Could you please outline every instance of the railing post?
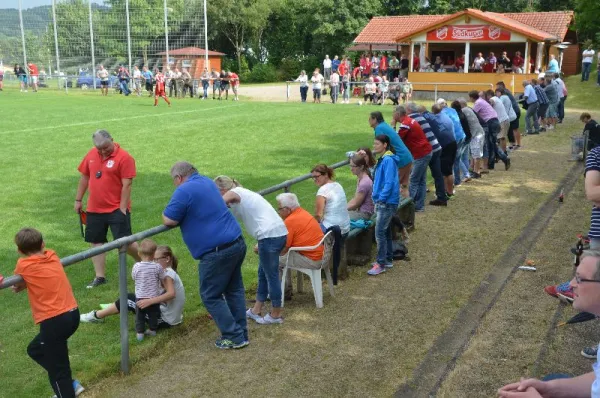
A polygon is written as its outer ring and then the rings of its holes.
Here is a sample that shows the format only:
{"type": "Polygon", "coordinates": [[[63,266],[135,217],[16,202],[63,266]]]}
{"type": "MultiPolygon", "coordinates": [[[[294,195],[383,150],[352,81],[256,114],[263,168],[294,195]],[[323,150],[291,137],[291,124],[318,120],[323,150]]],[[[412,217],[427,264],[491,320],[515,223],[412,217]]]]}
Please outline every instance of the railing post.
{"type": "Polygon", "coordinates": [[[437,102],[437,97],[438,97],[437,93],[438,91],[438,87],[437,82],[434,87],[434,102],[437,102]]]}
{"type": "Polygon", "coordinates": [[[127,265],[127,251],[128,245],[120,246],[119,253],[119,284],[120,322],[121,355],[121,369],[124,374],[129,374],[130,369],[129,350],[128,327],[128,307],[127,276],[128,272],[127,265]]]}
{"type": "Polygon", "coordinates": [[[286,82],[286,102],[289,102],[290,96],[290,83],[288,82],[286,82]]]}

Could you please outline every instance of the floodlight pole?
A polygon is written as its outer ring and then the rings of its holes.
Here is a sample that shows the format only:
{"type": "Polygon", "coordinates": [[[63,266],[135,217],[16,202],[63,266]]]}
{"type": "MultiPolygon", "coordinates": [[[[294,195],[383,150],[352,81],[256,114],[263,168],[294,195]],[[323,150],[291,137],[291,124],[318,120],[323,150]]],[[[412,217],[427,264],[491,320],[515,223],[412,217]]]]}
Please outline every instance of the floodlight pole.
{"type": "Polygon", "coordinates": [[[52,0],[52,13],[53,17],[54,39],[55,43],[56,61],[57,64],[56,68],[57,76],[60,72],[60,60],[59,51],[58,40],[57,31],[56,12],[56,8],[55,1],[57,0],[52,0]]]}
{"type": "Polygon", "coordinates": [[[208,50],[209,52],[208,46],[207,25],[207,0],[204,0],[203,4],[204,10],[204,32],[205,38],[204,36],[205,58],[205,68],[209,68],[209,61],[208,50]]]}
{"type": "Polygon", "coordinates": [[[95,61],[94,37],[93,32],[92,6],[92,0],[88,0],[89,12],[89,25],[90,33],[91,55],[92,65],[91,72],[94,91],[97,87],[96,84],[95,61]]]}
{"type": "MultiPolygon", "coordinates": [[[[169,51],[168,30],[168,17],[167,0],[164,0],[164,20],[165,40],[165,44],[166,64],[167,69],[169,66],[169,51]]],[[[163,72],[166,73],[164,64],[163,67],[163,72]]]]}
{"type": "Polygon", "coordinates": [[[29,71],[27,63],[26,47],[25,42],[24,28],[22,14],[22,0],[19,0],[19,13],[20,25],[22,41],[23,59],[24,63],[23,67],[26,72],[27,77],[27,81],[29,81],[29,71]]]}
{"type": "Polygon", "coordinates": [[[131,50],[131,44],[130,29],[130,25],[129,4],[129,0],[125,0],[126,10],[126,15],[127,33],[128,53],[128,62],[129,68],[130,74],[132,69],[131,50]]]}

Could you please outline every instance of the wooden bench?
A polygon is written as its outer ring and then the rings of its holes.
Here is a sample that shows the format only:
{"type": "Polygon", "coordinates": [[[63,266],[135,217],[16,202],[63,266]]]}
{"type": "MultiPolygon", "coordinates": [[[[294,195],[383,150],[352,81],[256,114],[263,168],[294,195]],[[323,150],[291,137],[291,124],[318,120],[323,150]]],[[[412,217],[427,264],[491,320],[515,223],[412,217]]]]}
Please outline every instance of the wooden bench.
{"type": "MultiPolygon", "coordinates": [[[[357,228],[351,229],[346,239],[342,256],[342,260],[338,271],[339,275],[339,279],[344,280],[348,274],[348,265],[357,266],[363,266],[372,261],[372,247],[373,247],[376,216],[374,214],[372,218],[373,223],[368,229],[357,228]]],[[[412,199],[410,197],[402,199],[397,210],[397,214],[409,230],[414,229],[415,215],[415,206],[412,199]]]]}

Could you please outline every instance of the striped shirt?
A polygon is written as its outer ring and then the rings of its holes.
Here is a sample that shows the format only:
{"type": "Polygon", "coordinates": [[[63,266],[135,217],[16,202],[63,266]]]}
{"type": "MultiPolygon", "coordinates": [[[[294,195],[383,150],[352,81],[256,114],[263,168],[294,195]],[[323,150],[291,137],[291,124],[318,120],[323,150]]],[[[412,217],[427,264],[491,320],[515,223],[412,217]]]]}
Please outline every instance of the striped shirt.
{"type": "Polygon", "coordinates": [[[137,300],[147,298],[151,298],[159,296],[161,293],[162,287],[161,282],[165,277],[164,269],[158,263],[143,261],[135,264],[132,271],[132,277],[135,283],[135,295],[137,300]]]}
{"type": "Polygon", "coordinates": [[[539,102],[543,105],[549,103],[549,99],[544,90],[541,86],[537,85],[533,86],[538,97],[539,102]]]}
{"type": "Polygon", "coordinates": [[[432,147],[432,154],[442,149],[440,144],[435,136],[431,127],[427,120],[419,113],[414,113],[407,116],[411,117],[410,118],[418,122],[432,147]]]}
{"type": "MultiPolygon", "coordinates": [[[[588,234],[590,238],[596,239],[600,239],[600,208],[594,205],[592,208],[590,229],[588,234]]],[[[600,147],[596,147],[589,152],[586,159],[586,167],[585,172],[592,171],[600,171],[600,147]]]]}

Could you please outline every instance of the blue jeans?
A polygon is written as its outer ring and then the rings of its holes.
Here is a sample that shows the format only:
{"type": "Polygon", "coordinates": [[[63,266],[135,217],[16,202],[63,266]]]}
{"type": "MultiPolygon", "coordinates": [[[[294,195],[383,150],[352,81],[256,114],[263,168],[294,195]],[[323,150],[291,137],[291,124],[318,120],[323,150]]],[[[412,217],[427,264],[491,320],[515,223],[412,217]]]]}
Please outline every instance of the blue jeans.
{"type": "Polygon", "coordinates": [[[304,86],[303,88],[301,85],[300,89],[301,99],[302,102],[306,102],[307,98],[308,86],[304,86]]]}
{"type": "Polygon", "coordinates": [[[121,80],[120,83],[120,88],[123,94],[127,95],[126,96],[130,94],[131,92],[129,89],[128,85],[126,80],[121,80]]]}
{"type": "Polygon", "coordinates": [[[447,200],[446,192],[444,182],[443,176],[441,170],[440,158],[441,154],[441,150],[436,151],[432,153],[432,157],[429,163],[429,167],[433,178],[435,183],[436,194],[436,198],[440,201],[446,202],[447,200]]]}
{"type": "Polygon", "coordinates": [[[469,177],[468,164],[468,144],[465,143],[465,139],[461,139],[463,140],[457,141],[457,151],[453,169],[454,179],[454,185],[460,185],[461,181],[461,172],[464,177],[467,178],[469,177]],[[465,157],[466,159],[466,165],[465,165],[465,157]]]}
{"type": "Polygon", "coordinates": [[[590,72],[591,68],[591,63],[587,62],[583,63],[582,64],[582,76],[581,81],[588,81],[589,79],[590,72]]]}
{"type": "Polygon", "coordinates": [[[202,301],[209,313],[213,318],[222,335],[222,339],[228,339],[238,344],[249,339],[247,329],[245,291],[243,283],[241,269],[246,253],[247,246],[241,236],[238,241],[228,248],[203,255],[200,259],[199,267],[200,293],[202,301]]]}
{"type": "Polygon", "coordinates": [[[282,295],[279,277],[279,257],[281,252],[285,246],[287,235],[279,237],[269,238],[262,239],[258,241],[258,253],[259,257],[258,278],[258,284],[256,296],[256,301],[265,302],[269,294],[273,308],[280,308],[282,295]]]}
{"type": "Polygon", "coordinates": [[[208,97],[208,93],[209,81],[207,80],[202,80],[203,95],[203,98],[207,99],[206,98],[208,97]]]}
{"type": "Polygon", "coordinates": [[[377,203],[375,206],[376,218],[375,234],[377,245],[377,263],[383,266],[385,264],[392,264],[393,260],[392,233],[392,223],[391,225],[392,218],[396,213],[398,206],[398,204],[377,203]]]}
{"type": "Polygon", "coordinates": [[[330,96],[331,96],[332,103],[337,103],[338,98],[339,94],[339,86],[334,86],[330,87],[331,92],[330,96]]]}
{"type": "Polygon", "coordinates": [[[427,168],[431,161],[432,157],[432,153],[430,153],[419,159],[414,160],[410,176],[409,189],[409,193],[415,204],[415,210],[423,210],[425,205],[426,193],[427,188],[426,185],[427,168]]]}

